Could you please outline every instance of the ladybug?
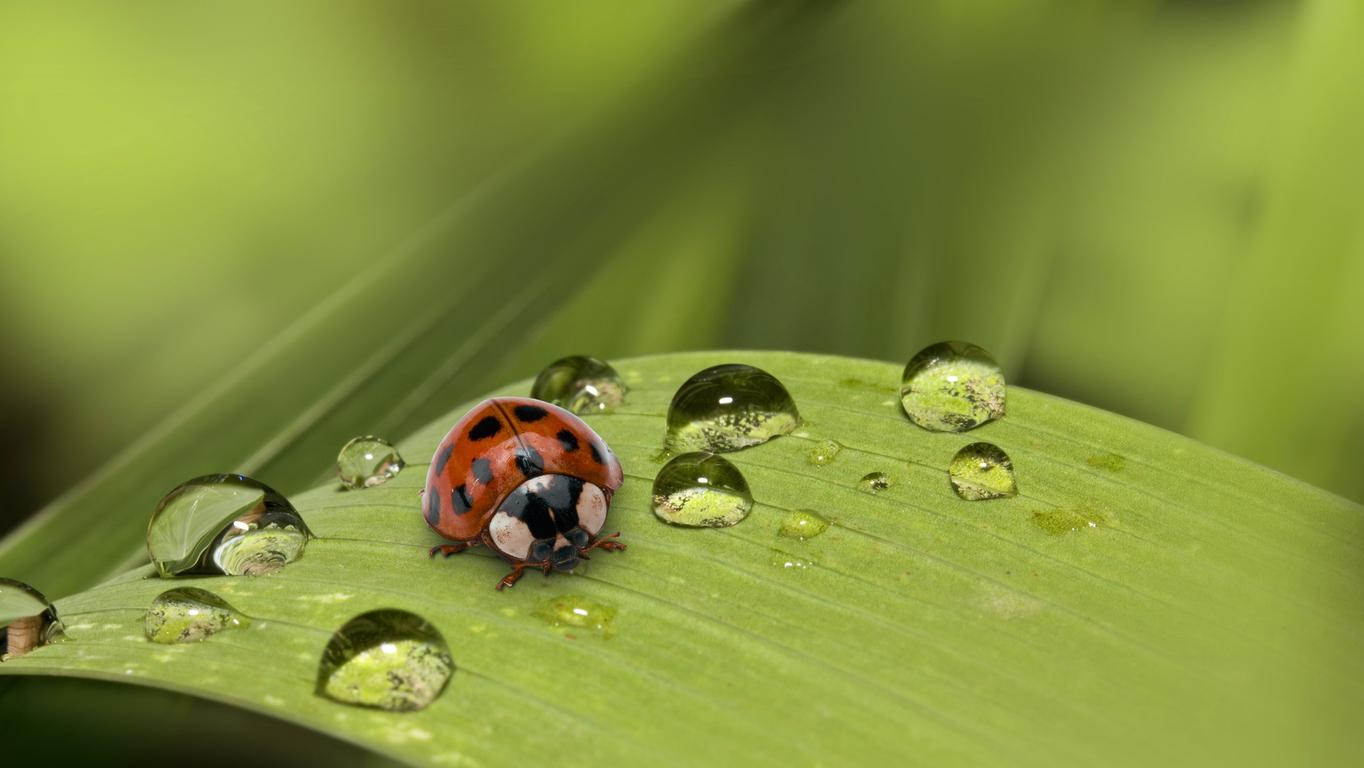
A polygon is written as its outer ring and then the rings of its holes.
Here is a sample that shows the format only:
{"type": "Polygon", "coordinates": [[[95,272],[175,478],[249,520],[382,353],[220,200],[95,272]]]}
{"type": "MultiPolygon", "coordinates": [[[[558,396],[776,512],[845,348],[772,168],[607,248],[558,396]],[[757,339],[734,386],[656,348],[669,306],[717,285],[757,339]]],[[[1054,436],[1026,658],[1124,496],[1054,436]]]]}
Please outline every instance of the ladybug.
{"type": "Polygon", "coordinates": [[[484,401],[461,418],[439,444],[429,468],[421,507],[427,524],[441,536],[457,543],[433,546],[429,555],[452,555],[483,543],[512,565],[513,570],[496,585],[498,590],[514,585],[526,569],[570,571],[595,548],[616,552],[626,547],[615,539],[620,533],[600,538],[613,492],[624,482],[621,464],[603,440],[579,417],[555,405],[530,398],[499,397],[484,401]]]}

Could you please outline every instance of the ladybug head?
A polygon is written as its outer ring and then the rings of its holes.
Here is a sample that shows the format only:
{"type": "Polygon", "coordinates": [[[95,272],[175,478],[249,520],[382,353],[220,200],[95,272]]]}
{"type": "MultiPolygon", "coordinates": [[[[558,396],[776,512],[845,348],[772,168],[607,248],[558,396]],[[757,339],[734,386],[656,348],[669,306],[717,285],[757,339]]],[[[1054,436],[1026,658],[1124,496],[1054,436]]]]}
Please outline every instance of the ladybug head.
{"type": "Polygon", "coordinates": [[[579,564],[581,551],[604,526],[609,497],[596,485],[571,476],[549,474],[529,479],[511,493],[501,504],[489,524],[489,532],[494,545],[500,552],[514,560],[546,565],[558,571],[571,571],[579,564]]]}

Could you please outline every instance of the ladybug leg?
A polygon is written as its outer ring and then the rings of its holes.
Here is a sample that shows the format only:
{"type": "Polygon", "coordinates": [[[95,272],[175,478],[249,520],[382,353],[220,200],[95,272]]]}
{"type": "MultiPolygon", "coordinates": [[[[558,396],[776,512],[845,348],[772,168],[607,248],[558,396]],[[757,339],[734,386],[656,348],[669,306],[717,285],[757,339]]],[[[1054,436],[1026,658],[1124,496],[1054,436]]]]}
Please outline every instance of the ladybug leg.
{"type": "Polygon", "coordinates": [[[460,553],[473,546],[477,545],[477,541],[471,542],[462,542],[454,544],[438,545],[431,548],[429,552],[429,557],[434,557],[439,553],[448,558],[449,556],[460,553]]]}
{"type": "Polygon", "coordinates": [[[517,563],[513,564],[513,571],[502,578],[496,587],[497,591],[501,591],[507,587],[513,586],[522,576],[524,571],[528,564],[524,563],[517,563]]]}
{"type": "Polygon", "coordinates": [[[621,551],[625,549],[627,545],[615,540],[621,535],[617,532],[607,536],[593,540],[589,545],[579,550],[579,555],[585,557],[585,553],[595,548],[602,549],[608,551],[621,551]]]}

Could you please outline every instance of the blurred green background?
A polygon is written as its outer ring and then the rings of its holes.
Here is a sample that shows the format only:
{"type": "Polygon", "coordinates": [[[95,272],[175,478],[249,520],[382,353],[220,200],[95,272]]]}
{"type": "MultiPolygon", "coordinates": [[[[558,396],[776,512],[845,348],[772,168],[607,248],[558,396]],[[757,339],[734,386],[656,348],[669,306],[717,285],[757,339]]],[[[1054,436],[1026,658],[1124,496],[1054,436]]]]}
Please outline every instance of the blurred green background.
{"type": "MultiPolygon", "coordinates": [[[[561,353],[615,357],[693,348],[783,348],[902,360],[941,337],[975,340],[998,354],[1013,380],[1174,429],[1355,499],[1363,499],[1364,349],[1355,336],[1364,323],[1364,13],[1359,2],[765,2],[654,0],[647,2],[0,3],[0,421],[4,428],[2,527],[10,527],[116,457],[273,364],[251,397],[323,405],[329,419],[306,427],[307,460],[277,467],[272,482],[296,488],[321,477],[329,447],[355,431],[403,431],[489,385],[529,374],[561,353]],[[353,406],[372,377],[406,375],[410,397],[353,406]],[[422,364],[422,342],[461,354],[422,364]],[[397,262],[408,282],[371,277],[397,262]],[[315,332],[305,350],[289,343],[302,327],[315,332]],[[367,373],[337,389],[346,372],[367,365],[367,373]]],[[[164,488],[197,469],[268,468],[240,449],[276,438],[281,420],[276,416],[215,441],[210,431],[187,466],[167,465],[164,488]]]]}

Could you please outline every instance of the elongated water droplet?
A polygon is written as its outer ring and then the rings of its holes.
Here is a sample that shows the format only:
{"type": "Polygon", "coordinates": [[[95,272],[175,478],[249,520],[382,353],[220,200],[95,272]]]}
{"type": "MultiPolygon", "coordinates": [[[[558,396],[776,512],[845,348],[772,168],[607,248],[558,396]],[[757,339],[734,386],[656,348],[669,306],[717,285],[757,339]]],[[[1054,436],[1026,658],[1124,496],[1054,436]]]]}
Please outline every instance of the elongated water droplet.
{"type": "Polygon", "coordinates": [[[224,600],[211,592],[197,588],[177,588],[163,592],[155,598],[145,613],[144,630],[148,639],[158,643],[169,644],[198,642],[220,631],[249,625],[249,621],[224,600]]]}
{"type": "Polygon", "coordinates": [[[163,578],[195,573],[223,573],[229,575],[259,575],[277,570],[301,554],[311,533],[298,513],[284,497],[264,484],[239,474],[223,474],[195,478],[175,488],[162,498],[152,516],[147,532],[147,546],[150,558],[163,578]]]}
{"type": "Polygon", "coordinates": [[[806,557],[795,555],[777,550],[773,550],[769,559],[769,564],[785,571],[803,571],[807,570],[815,564],[806,557]]]}
{"type": "Polygon", "coordinates": [[[816,512],[809,510],[795,510],[786,515],[779,530],[779,534],[786,537],[806,540],[818,536],[826,531],[830,524],[828,519],[816,512]]]}
{"type": "Polygon", "coordinates": [[[530,397],[553,403],[580,415],[610,411],[623,403],[628,388],[620,374],[608,363],[597,358],[585,356],[570,356],[555,361],[544,368],[537,377],[530,392],[530,397]]]}
{"type": "Polygon", "coordinates": [[[982,348],[965,342],[949,341],[932,345],[919,352],[910,360],[903,373],[901,399],[905,412],[916,425],[931,431],[956,432],[967,431],[987,422],[1004,416],[1006,388],[1002,372],[995,360],[982,348]]]}
{"type": "Polygon", "coordinates": [[[748,365],[727,364],[711,367],[699,372],[682,384],[673,397],[668,411],[665,447],[675,453],[691,451],[730,452],[757,445],[792,431],[801,423],[799,413],[790,395],[782,384],[769,373],[748,365]]]}
{"type": "Polygon", "coordinates": [[[1086,460],[1089,466],[1099,469],[1103,469],[1112,472],[1119,472],[1125,467],[1125,459],[1122,455],[1114,453],[1103,453],[1094,455],[1088,456],[1086,460]]]}
{"type": "Polygon", "coordinates": [[[892,485],[892,481],[886,473],[882,472],[872,472],[863,476],[859,481],[860,487],[865,491],[875,494],[888,489],[892,485]]]}
{"type": "Polygon", "coordinates": [[[1033,512],[1033,523],[1045,532],[1054,536],[1060,536],[1075,531],[1083,531],[1097,528],[1106,522],[1104,516],[1093,509],[1081,507],[1074,509],[1064,509],[1060,508],[1037,512],[1033,512]]]}
{"type": "Polygon", "coordinates": [[[538,616],[546,620],[554,627],[567,630],[586,630],[607,639],[613,635],[612,626],[617,610],[614,606],[576,594],[569,594],[551,598],[541,603],[536,612],[538,616]]]}
{"type": "Polygon", "coordinates": [[[707,453],[693,452],[676,456],[660,469],[653,484],[653,508],[657,517],[670,524],[689,527],[728,527],[742,521],[752,509],[753,499],[747,482],[736,466],[722,457],[707,453]]]}
{"type": "Polygon", "coordinates": [[[341,449],[337,458],[338,474],[343,485],[349,489],[377,486],[398,475],[405,465],[404,461],[396,448],[384,439],[372,436],[363,436],[351,439],[341,449]]]}
{"type": "Polygon", "coordinates": [[[835,440],[829,439],[821,442],[810,450],[807,457],[810,464],[818,466],[822,466],[830,464],[842,450],[842,445],[835,440]]]}
{"type": "Polygon", "coordinates": [[[53,640],[63,632],[55,609],[42,593],[26,583],[6,578],[0,578],[0,661],[24,655],[36,648],[53,640]]]}
{"type": "Polygon", "coordinates": [[[963,447],[954,457],[949,468],[949,477],[952,488],[960,498],[970,501],[1004,498],[1016,495],[1017,488],[1012,461],[1002,449],[988,442],[976,442],[963,447]]]}
{"type": "Polygon", "coordinates": [[[399,712],[423,709],[443,693],[453,674],[455,666],[444,638],[434,627],[417,615],[396,609],[381,609],[357,616],[346,623],[331,638],[320,662],[316,690],[317,694],[342,703],[399,712]]]}

